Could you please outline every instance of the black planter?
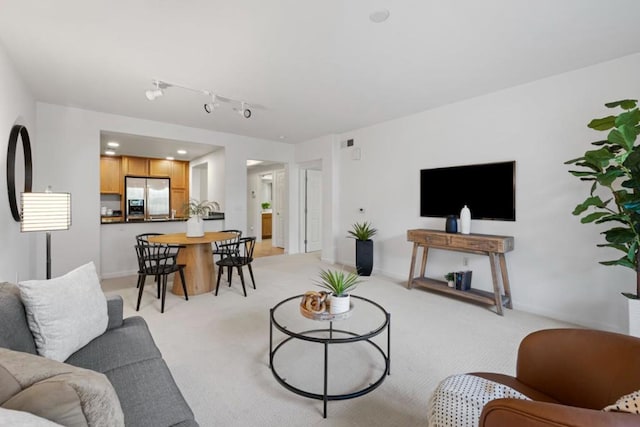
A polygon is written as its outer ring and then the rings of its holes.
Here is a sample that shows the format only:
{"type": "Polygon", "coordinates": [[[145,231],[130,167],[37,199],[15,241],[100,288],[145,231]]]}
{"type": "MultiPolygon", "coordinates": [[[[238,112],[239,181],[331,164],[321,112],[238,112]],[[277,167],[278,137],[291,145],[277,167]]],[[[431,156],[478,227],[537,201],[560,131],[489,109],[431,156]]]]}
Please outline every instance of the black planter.
{"type": "Polygon", "coordinates": [[[358,275],[363,276],[370,276],[372,271],[373,265],[373,240],[356,240],[356,266],[358,275]]]}

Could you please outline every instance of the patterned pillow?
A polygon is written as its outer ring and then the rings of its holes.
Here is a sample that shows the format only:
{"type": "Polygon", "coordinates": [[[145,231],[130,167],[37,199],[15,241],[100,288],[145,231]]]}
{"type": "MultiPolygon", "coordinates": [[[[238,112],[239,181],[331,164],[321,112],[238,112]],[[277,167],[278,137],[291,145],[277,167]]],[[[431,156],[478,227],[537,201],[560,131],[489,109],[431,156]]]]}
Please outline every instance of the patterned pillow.
{"type": "Polygon", "coordinates": [[[640,414],[640,390],[624,396],[618,399],[615,403],[604,408],[604,411],[625,412],[637,414],[640,414]]]}

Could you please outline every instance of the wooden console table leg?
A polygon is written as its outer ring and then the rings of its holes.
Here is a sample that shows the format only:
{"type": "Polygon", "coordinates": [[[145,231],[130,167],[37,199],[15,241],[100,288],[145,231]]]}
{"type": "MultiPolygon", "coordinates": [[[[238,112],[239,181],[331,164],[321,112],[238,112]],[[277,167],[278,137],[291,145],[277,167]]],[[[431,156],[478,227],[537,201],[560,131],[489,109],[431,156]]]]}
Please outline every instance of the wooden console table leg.
{"type": "Polygon", "coordinates": [[[502,304],[501,291],[500,286],[498,282],[498,277],[496,269],[496,255],[493,251],[488,253],[490,259],[492,279],[493,285],[495,305],[497,310],[497,313],[502,316],[503,315],[502,304]]]}
{"type": "Polygon", "coordinates": [[[420,277],[423,278],[425,277],[426,263],[427,263],[428,249],[430,249],[426,246],[423,246],[423,253],[422,260],[421,264],[420,277]]]}
{"type": "Polygon", "coordinates": [[[505,296],[508,298],[506,306],[507,308],[512,309],[512,301],[509,281],[506,263],[505,253],[499,253],[498,256],[502,278],[503,287],[504,287],[505,296]]]}
{"type": "Polygon", "coordinates": [[[417,255],[418,243],[414,242],[413,246],[411,263],[410,268],[409,276],[407,284],[407,289],[411,289],[414,276],[415,264],[417,255]]]}

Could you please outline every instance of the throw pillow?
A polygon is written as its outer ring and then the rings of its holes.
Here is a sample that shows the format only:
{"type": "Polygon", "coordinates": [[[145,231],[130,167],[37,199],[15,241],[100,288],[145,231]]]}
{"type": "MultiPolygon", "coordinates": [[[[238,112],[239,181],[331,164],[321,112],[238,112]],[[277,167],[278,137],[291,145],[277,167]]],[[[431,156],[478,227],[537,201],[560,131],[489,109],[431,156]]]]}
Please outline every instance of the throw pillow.
{"type": "Polygon", "coordinates": [[[49,280],[34,280],[19,282],[18,286],[26,311],[29,327],[33,335],[38,353],[47,358],[59,361],[63,361],[76,351],[107,330],[108,318],[106,297],[102,291],[94,264],[90,262],[62,276],[49,280]]]}
{"type": "Polygon", "coordinates": [[[627,412],[636,414],[640,414],[640,390],[624,396],[618,399],[615,403],[604,408],[604,411],[627,412]]]}
{"type": "Polygon", "coordinates": [[[36,355],[0,348],[0,368],[2,372],[0,388],[12,390],[3,397],[7,399],[0,405],[6,409],[27,412],[68,427],[105,426],[124,426],[124,417],[120,403],[114,388],[104,374],[44,358],[36,355]]]}
{"type": "Polygon", "coordinates": [[[60,427],[61,425],[50,421],[27,412],[5,409],[0,407],[0,425],[7,426],[36,427],[60,427]]]}

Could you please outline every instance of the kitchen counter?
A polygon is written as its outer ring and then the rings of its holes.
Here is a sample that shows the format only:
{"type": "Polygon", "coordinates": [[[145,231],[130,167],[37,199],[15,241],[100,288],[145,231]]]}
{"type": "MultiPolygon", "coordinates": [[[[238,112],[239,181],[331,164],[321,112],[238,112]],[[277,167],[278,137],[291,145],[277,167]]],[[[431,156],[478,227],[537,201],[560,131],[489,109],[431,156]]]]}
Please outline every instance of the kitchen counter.
{"type": "MultiPolygon", "coordinates": [[[[152,222],[154,223],[161,222],[185,222],[187,218],[173,218],[175,219],[167,218],[141,219],[139,219],[124,221],[122,216],[101,216],[101,224],[136,224],[152,222]]],[[[224,212],[216,212],[207,217],[204,217],[203,220],[208,221],[223,220],[225,219],[224,212]]]]}

